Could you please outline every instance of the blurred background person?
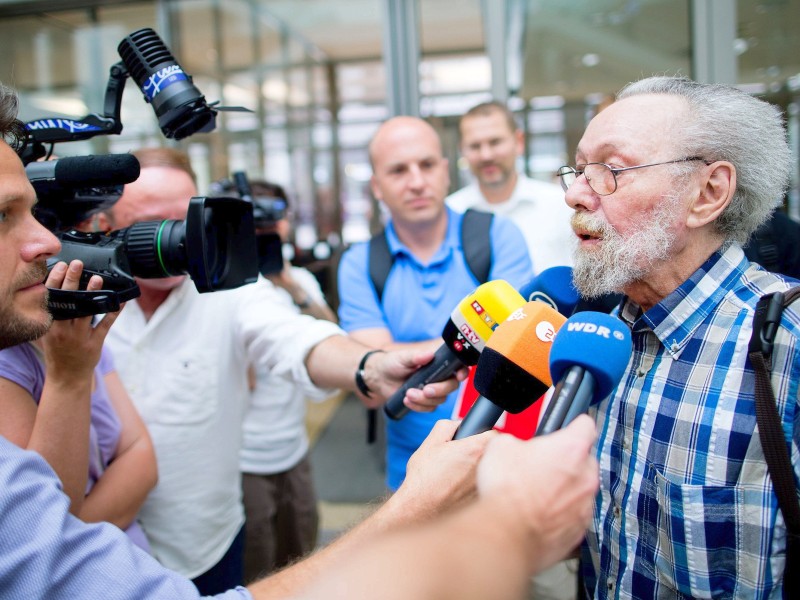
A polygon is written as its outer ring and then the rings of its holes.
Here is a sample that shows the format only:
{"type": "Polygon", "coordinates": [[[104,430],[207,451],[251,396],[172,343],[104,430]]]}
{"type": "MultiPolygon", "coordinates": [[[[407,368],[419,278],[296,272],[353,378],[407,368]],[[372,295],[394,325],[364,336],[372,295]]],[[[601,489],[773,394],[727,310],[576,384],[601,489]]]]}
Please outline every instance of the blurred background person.
{"type": "MultiPolygon", "coordinates": [[[[248,371],[250,398],[243,424],[243,436],[240,462],[245,519],[244,571],[246,584],[286,565],[313,550],[317,541],[319,518],[309,459],[309,441],[305,426],[306,400],[325,400],[330,394],[309,394],[287,378],[273,375],[264,366],[250,365],[248,371]]],[[[262,264],[277,264],[280,271],[266,270],[262,273],[269,281],[260,280],[257,285],[274,285],[287,308],[336,323],[336,315],[327,304],[316,277],[305,268],[293,266],[279,254],[275,257],[260,257],[262,264]]],[[[259,242],[259,248],[273,253],[281,251],[281,245],[289,242],[291,229],[289,200],[282,186],[261,180],[250,180],[249,184],[255,206],[256,234],[259,240],[271,235],[277,235],[281,244],[271,244],[269,238],[259,242]]],[[[228,181],[220,184],[221,191],[229,193],[236,190],[228,181]]]]}
{"type": "Polygon", "coordinates": [[[462,156],[467,160],[474,179],[472,183],[447,197],[447,205],[460,212],[473,208],[502,215],[513,221],[524,235],[535,274],[554,266],[573,265],[572,251],[574,244],[570,226],[571,211],[564,201],[564,194],[559,185],[532,179],[517,170],[517,159],[524,154],[524,133],[519,128],[512,112],[502,102],[492,101],[479,104],[467,111],[459,122],[460,146],[462,156]]]}

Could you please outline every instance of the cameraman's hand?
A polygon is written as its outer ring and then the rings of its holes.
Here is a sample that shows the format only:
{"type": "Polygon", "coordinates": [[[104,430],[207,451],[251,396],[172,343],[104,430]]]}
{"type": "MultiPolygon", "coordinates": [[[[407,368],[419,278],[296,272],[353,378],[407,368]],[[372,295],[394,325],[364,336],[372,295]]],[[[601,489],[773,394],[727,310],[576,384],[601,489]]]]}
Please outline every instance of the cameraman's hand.
{"type": "MultiPolygon", "coordinates": [[[[372,392],[371,405],[380,405],[407,380],[410,375],[424,365],[428,364],[433,359],[434,351],[395,350],[370,355],[365,366],[365,381],[372,392]]],[[[445,401],[448,395],[458,387],[459,383],[467,378],[469,370],[465,367],[458,370],[455,375],[441,382],[427,384],[421,389],[409,389],[406,394],[406,406],[417,412],[430,412],[445,401]]]]}
{"type": "MultiPolygon", "coordinates": [[[[48,378],[56,378],[62,382],[80,381],[91,377],[98,362],[105,337],[119,313],[107,313],[94,327],[91,316],[53,322],[47,334],[40,339],[48,378]]],[[[45,282],[48,288],[71,290],[78,290],[83,266],[81,260],[74,260],[68,265],[63,262],[57,263],[51,270],[45,282]]],[[[92,291],[102,289],[102,278],[96,275],[87,283],[87,290],[92,291]]]]}

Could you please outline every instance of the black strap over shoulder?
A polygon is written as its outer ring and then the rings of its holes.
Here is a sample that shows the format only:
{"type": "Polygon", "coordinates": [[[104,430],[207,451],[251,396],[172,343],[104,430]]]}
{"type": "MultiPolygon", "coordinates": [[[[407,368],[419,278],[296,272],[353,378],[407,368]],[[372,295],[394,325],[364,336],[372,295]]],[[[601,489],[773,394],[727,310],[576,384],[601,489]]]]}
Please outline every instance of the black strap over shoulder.
{"type": "Polygon", "coordinates": [[[371,238],[369,245],[368,262],[369,276],[376,291],[379,303],[382,303],[383,291],[390,271],[394,262],[394,258],[391,253],[388,244],[385,233],[385,228],[380,231],[371,238]]]}
{"type": "Polygon", "coordinates": [[[480,285],[488,281],[492,263],[492,253],[490,231],[494,215],[486,212],[469,209],[463,215],[461,226],[461,242],[466,264],[480,285]]]}
{"type": "Polygon", "coordinates": [[[800,294],[800,285],[783,293],[767,294],[760,299],[757,305],[748,354],[755,371],[756,415],[762,448],[778,501],[787,529],[786,561],[783,584],[783,599],[800,598],[800,519],[800,504],[797,498],[797,486],[770,379],[771,359],[772,348],[784,308],[793,302],[800,294]]]}

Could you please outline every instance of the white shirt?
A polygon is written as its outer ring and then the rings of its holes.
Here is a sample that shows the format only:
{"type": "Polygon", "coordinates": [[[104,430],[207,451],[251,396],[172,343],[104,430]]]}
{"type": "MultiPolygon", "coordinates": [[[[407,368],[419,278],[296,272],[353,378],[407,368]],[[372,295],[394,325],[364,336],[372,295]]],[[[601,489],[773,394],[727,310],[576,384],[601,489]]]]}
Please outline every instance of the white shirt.
{"type": "MultiPolygon", "coordinates": [[[[321,391],[315,394],[308,394],[306,390],[285,377],[276,376],[271,370],[262,366],[256,369],[256,386],[250,393],[250,402],[244,419],[242,448],[240,454],[240,468],[242,472],[258,474],[273,474],[287,471],[296,465],[307,454],[309,443],[305,426],[306,400],[322,400],[328,397],[328,393],[321,391]]],[[[314,275],[305,268],[291,267],[291,276],[313,301],[325,302],[324,295],[314,275]]],[[[299,312],[289,293],[275,285],[276,295],[280,295],[289,310],[299,312]]]]}
{"type": "Polygon", "coordinates": [[[576,239],[569,222],[574,211],[565,203],[564,192],[559,185],[538,181],[518,173],[517,184],[511,197],[505,202],[492,204],[485,199],[476,182],[448,196],[446,202],[452,208],[460,212],[473,208],[502,215],[510,219],[521,229],[527,243],[535,274],[554,266],[570,266],[574,264],[573,253],[576,239]]]}
{"type": "Polygon", "coordinates": [[[120,376],[150,432],[155,448],[160,479],[140,511],[140,521],[150,541],[152,553],[163,565],[193,579],[220,561],[244,522],[239,467],[242,421],[248,399],[246,367],[250,363],[264,366],[280,376],[289,377],[310,392],[315,391],[304,365],[305,356],[321,339],[345,333],[334,324],[297,314],[280,301],[272,284],[249,285],[230,291],[199,294],[188,277],[146,321],[137,301],[128,302],[106,338],[115,355],[120,376]]]}

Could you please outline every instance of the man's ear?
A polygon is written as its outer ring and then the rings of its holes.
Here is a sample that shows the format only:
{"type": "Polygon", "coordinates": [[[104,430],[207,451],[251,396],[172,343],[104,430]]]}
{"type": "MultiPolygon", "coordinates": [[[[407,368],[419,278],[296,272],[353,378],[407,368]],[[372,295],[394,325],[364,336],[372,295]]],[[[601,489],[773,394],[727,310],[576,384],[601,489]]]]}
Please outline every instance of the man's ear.
{"type": "Polygon", "coordinates": [[[697,196],[688,213],[687,224],[690,228],[699,228],[716,220],[729,204],[734,194],[736,187],[736,168],[728,161],[717,161],[706,167],[706,172],[701,180],[701,187],[697,196]]]}
{"type": "Polygon", "coordinates": [[[382,194],[378,185],[374,174],[370,177],[370,188],[372,193],[376,200],[382,200],[382,194]]]}

